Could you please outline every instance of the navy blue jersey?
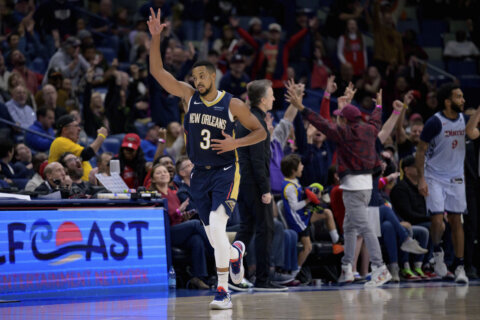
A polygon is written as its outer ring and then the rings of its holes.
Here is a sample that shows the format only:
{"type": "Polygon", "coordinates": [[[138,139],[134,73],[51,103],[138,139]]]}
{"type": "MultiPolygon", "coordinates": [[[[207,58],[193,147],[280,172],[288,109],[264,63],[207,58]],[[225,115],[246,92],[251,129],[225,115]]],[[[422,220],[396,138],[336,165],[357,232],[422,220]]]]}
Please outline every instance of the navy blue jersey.
{"type": "Polygon", "coordinates": [[[232,98],[231,94],[224,91],[212,102],[205,101],[196,90],[190,101],[188,111],[184,119],[184,125],[186,137],[186,148],[189,158],[195,165],[202,166],[210,166],[214,167],[232,164],[237,160],[236,155],[236,151],[232,151],[220,154],[217,154],[218,150],[211,150],[211,139],[224,139],[222,131],[234,137],[234,123],[230,118],[229,105],[232,98]]]}

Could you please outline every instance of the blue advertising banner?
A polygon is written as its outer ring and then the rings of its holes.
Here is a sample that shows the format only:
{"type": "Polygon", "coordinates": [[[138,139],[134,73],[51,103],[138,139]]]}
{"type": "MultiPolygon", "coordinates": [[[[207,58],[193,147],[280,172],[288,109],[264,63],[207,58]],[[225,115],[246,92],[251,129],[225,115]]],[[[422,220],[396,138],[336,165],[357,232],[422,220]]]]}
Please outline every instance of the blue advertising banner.
{"type": "Polygon", "coordinates": [[[4,296],[15,297],[35,293],[52,294],[60,292],[65,296],[80,290],[114,289],[155,286],[167,290],[167,264],[163,208],[109,208],[101,209],[78,210],[74,209],[0,212],[0,299],[4,296]]]}

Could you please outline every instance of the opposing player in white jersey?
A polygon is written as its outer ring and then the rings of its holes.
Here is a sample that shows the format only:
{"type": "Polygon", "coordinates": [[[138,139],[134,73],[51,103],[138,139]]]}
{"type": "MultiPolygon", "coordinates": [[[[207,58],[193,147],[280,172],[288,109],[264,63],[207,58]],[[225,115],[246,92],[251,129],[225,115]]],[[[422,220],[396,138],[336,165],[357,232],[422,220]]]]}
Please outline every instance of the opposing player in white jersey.
{"type": "Polygon", "coordinates": [[[441,239],[445,230],[444,216],[447,212],[447,218],[452,230],[452,238],[455,256],[452,268],[455,274],[455,281],[459,283],[468,283],[468,279],[465,274],[464,267],[464,234],[461,215],[466,213],[466,199],[464,177],[465,139],[466,133],[472,140],[480,135],[474,123],[476,116],[472,117],[467,125],[466,117],[462,112],[464,108],[465,101],[462,90],[454,84],[446,84],[440,88],[437,95],[439,104],[442,110],[431,117],[426,123],[421,135],[416,154],[416,164],[419,175],[418,190],[425,197],[428,213],[431,218],[431,236],[434,247],[434,269],[436,274],[441,277],[451,276],[444,261],[444,254],[440,246],[441,239]]]}

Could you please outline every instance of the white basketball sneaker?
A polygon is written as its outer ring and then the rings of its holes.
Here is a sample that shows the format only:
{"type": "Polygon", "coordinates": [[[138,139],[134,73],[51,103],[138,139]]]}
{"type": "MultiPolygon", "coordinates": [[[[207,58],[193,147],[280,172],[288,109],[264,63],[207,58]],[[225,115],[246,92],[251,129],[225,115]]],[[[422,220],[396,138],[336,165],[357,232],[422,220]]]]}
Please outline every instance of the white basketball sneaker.
{"type": "Polygon", "coordinates": [[[365,287],[377,287],[382,285],[388,282],[392,279],[392,276],[385,265],[384,263],[381,267],[376,267],[372,265],[372,271],[371,280],[366,283],[365,282],[365,287]]]}
{"type": "Polygon", "coordinates": [[[343,265],[343,263],[341,267],[342,271],[341,274],[338,280],[338,283],[350,283],[354,281],[355,280],[354,275],[352,271],[352,265],[350,264],[343,265]]]}
{"type": "Polygon", "coordinates": [[[213,301],[210,304],[210,309],[217,310],[233,309],[232,308],[232,304],[230,294],[222,287],[218,287],[213,301]]]}
{"type": "Polygon", "coordinates": [[[230,259],[230,269],[229,267],[230,275],[231,279],[234,284],[238,284],[242,282],[244,275],[243,257],[245,252],[245,246],[243,242],[241,241],[235,241],[232,245],[237,251],[238,249],[239,254],[238,258],[235,260],[230,259]]]}
{"type": "Polygon", "coordinates": [[[442,278],[443,278],[447,277],[449,272],[446,265],[444,261],[444,253],[445,252],[441,251],[439,252],[435,252],[433,253],[434,261],[434,271],[436,275],[442,278]]]}
{"type": "Polygon", "coordinates": [[[464,266],[462,265],[457,266],[457,267],[455,271],[455,282],[457,283],[464,284],[468,284],[469,280],[465,273],[464,266]]]}

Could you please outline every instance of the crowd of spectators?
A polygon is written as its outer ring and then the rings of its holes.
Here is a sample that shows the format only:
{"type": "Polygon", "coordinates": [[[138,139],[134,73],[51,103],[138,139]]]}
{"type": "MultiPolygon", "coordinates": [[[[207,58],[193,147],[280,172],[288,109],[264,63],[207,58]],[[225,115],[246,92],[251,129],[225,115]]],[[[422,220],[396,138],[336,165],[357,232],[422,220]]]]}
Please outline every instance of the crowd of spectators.
{"type": "MultiPolygon", "coordinates": [[[[448,1],[441,1],[444,15],[431,17],[426,2],[369,0],[311,1],[311,7],[297,7],[295,1],[236,1],[152,0],[140,5],[135,12],[115,6],[111,0],[89,1],[86,9],[83,1],[39,0],[1,0],[0,5],[0,110],[0,125],[0,187],[7,192],[21,192],[40,197],[58,190],[62,198],[90,198],[105,190],[94,174],[110,175],[110,159],[119,159],[121,176],[130,189],[146,188],[156,191],[168,200],[172,243],[195,253],[192,286],[208,289],[207,259],[212,253],[189,196],[191,163],[185,156],[182,104],[188,103],[170,95],[157,84],[148,71],[148,54],[150,43],[146,22],[150,7],[161,10],[167,26],[162,37],[161,49],[164,67],[178,79],[192,83],[190,68],[198,60],[208,60],[216,65],[217,87],[247,102],[247,85],[251,80],[266,79],[271,80],[275,100],[273,109],[264,119],[271,135],[270,176],[272,193],[280,200],[283,190],[282,159],[289,154],[299,154],[304,174],[290,174],[299,188],[317,183],[323,188],[322,205],[336,220],[325,232],[337,230],[340,237],[332,236],[333,243],[342,242],[344,208],[338,186],[338,141],[309,124],[285,99],[285,85],[288,78],[302,84],[303,103],[330,120],[332,110],[351,102],[366,123],[370,120],[381,91],[383,111],[380,116],[385,130],[380,132],[376,143],[383,170],[377,177],[378,208],[388,207],[393,218],[379,218],[379,235],[388,251],[384,257],[391,272],[400,265],[401,280],[428,279],[432,274],[428,268],[432,253],[431,243],[424,242],[430,226],[424,199],[418,192],[413,158],[425,122],[442,108],[437,99],[437,90],[445,79],[432,77],[423,62],[432,60],[414,28],[400,32],[397,27],[411,8],[419,20],[451,17],[465,22],[465,28],[457,31],[442,49],[444,61],[469,62],[477,69],[480,22],[475,14],[477,7],[461,12],[448,10],[448,1]],[[410,269],[408,256],[396,252],[412,235],[430,253],[410,259],[414,267],[410,269]],[[392,242],[388,227],[397,230],[398,246],[392,242]],[[398,118],[390,119],[395,110],[401,110],[398,118]]],[[[468,276],[475,279],[480,260],[478,244],[479,186],[479,141],[467,141],[466,171],[468,213],[465,217],[465,263],[468,276]]],[[[283,283],[298,284],[293,278],[304,264],[310,244],[302,240],[305,250],[301,263],[291,261],[293,248],[282,208],[274,205],[274,214],[285,249],[281,257],[271,258],[273,271],[283,283]]],[[[368,273],[368,260],[358,249],[353,270],[360,255],[358,278],[368,273]]],[[[444,244],[447,258],[452,255],[447,223],[444,244]]],[[[475,107],[466,96],[465,113],[472,115],[475,107]]],[[[356,246],[363,247],[360,238],[356,246]]]]}

